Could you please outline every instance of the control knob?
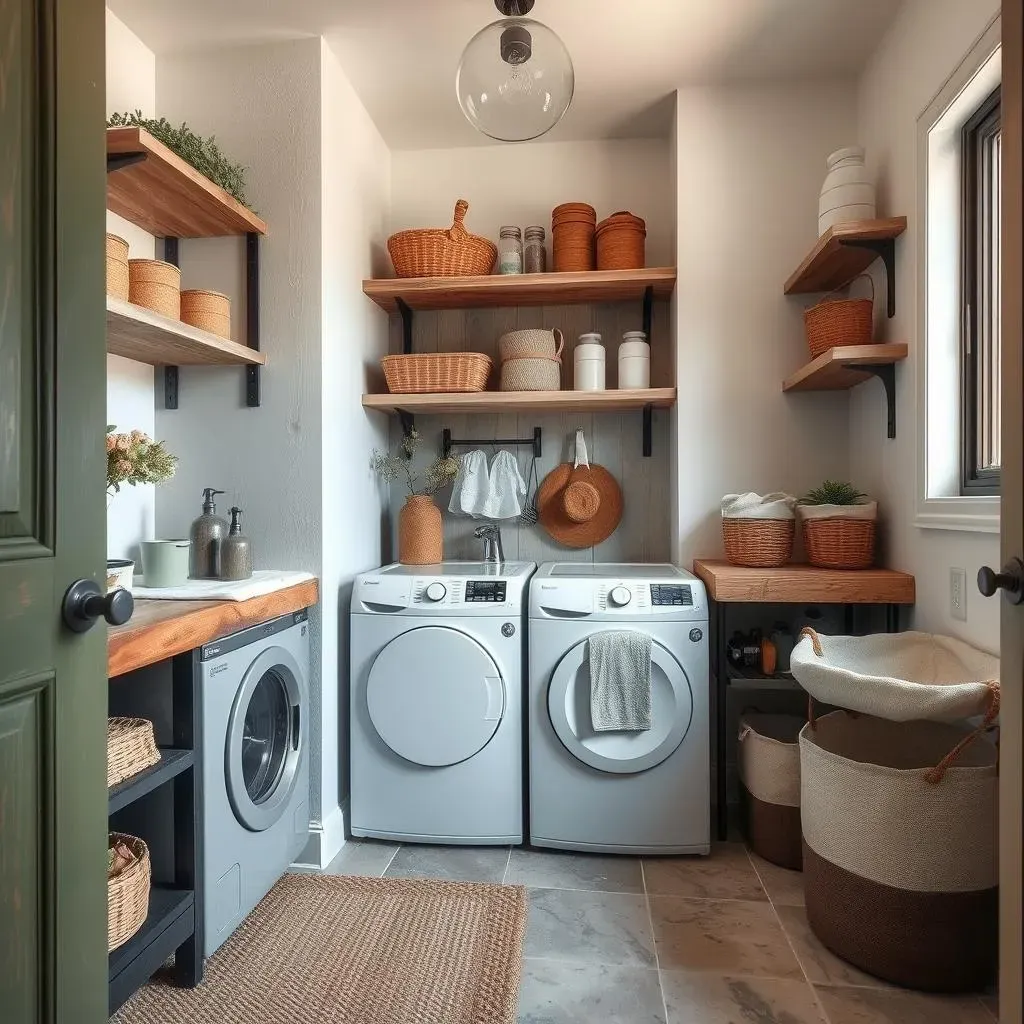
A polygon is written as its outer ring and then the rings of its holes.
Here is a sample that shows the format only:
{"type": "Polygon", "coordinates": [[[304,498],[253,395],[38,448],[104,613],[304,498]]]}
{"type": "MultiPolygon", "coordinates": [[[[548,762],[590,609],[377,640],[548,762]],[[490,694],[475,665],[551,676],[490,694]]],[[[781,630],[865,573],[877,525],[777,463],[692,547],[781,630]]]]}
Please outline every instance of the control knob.
{"type": "Polygon", "coordinates": [[[443,601],[447,593],[446,587],[441,582],[435,582],[428,585],[425,591],[425,595],[428,600],[432,602],[438,602],[443,601]]]}
{"type": "Polygon", "coordinates": [[[612,604],[617,607],[622,607],[627,605],[631,602],[632,594],[628,588],[620,585],[613,588],[609,594],[609,599],[612,604]]]}

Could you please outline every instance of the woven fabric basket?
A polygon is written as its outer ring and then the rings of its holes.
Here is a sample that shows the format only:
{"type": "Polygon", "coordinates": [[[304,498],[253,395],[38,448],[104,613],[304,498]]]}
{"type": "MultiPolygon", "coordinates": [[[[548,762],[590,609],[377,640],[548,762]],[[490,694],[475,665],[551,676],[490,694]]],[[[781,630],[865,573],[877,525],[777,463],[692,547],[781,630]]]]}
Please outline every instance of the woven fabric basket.
{"type": "Polygon", "coordinates": [[[114,234],[106,233],[106,291],[108,295],[125,301],[129,300],[129,243],[124,239],[114,234]]]}
{"type": "Polygon", "coordinates": [[[556,207],[552,214],[552,255],[553,267],[556,272],[584,272],[594,270],[596,265],[595,240],[596,230],[596,212],[592,206],[582,203],[567,203],[556,207]]]}
{"type": "Polygon", "coordinates": [[[779,567],[791,560],[795,531],[795,520],[766,519],[722,518],[722,524],[726,558],[731,564],[748,567],[779,567]]]}
{"type": "Polygon", "coordinates": [[[145,842],[137,837],[118,833],[110,833],[109,843],[111,847],[120,841],[135,855],[135,860],[115,876],[107,878],[108,918],[108,953],[127,942],[143,925],[148,915],[151,877],[151,867],[149,851],[145,842]]]}
{"type": "Polygon", "coordinates": [[[431,565],[443,562],[443,532],[441,512],[429,495],[410,495],[399,513],[399,563],[413,565],[431,565]]]}
{"type": "Polygon", "coordinates": [[[491,274],[497,255],[497,247],[486,238],[468,233],[463,222],[469,207],[465,200],[460,199],[456,202],[453,226],[448,229],[411,229],[394,234],[388,240],[387,245],[397,276],[401,278],[459,276],[482,276],[491,274]]]}
{"type": "Polygon", "coordinates": [[[867,345],[873,343],[873,319],[874,285],[870,275],[859,275],[871,283],[871,297],[858,299],[833,299],[829,297],[832,293],[804,312],[805,331],[812,360],[837,346],[867,345]]]}
{"type": "Polygon", "coordinates": [[[561,386],[561,359],[564,348],[564,339],[560,330],[525,330],[507,333],[499,339],[499,349],[501,360],[500,391],[558,391],[561,386]]]}
{"type": "Polygon", "coordinates": [[[486,390],[492,364],[491,358],[481,353],[469,352],[389,355],[380,359],[389,391],[396,394],[481,392],[486,390]]]}
{"type": "Polygon", "coordinates": [[[180,320],[180,269],[167,262],[147,259],[131,259],[129,263],[129,301],[175,320],[180,320]]]}
{"type": "Polygon", "coordinates": [[[645,265],[645,249],[646,227],[644,220],[626,211],[621,211],[611,215],[596,226],[596,238],[597,270],[607,270],[642,269],[645,265]]]}
{"type": "Polygon", "coordinates": [[[203,290],[184,290],[180,296],[180,319],[185,323],[220,337],[231,340],[230,300],[228,296],[219,292],[203,290]]]}
{"type": "Polygon", "coordinates": [[[876,537],[876,521],[864,519],[829,518],[825,519],[807,519],[802,521],[802,534],[809,562],[812,566],[834,569],[868,569],[874,564],[876,537]]]}
{"type": "Polygon", "coordinates": [[[112,787],[158,763],[160,759],[160,754],[155,742],[152,722],[138,718],[114,717],[107,720],[107,787],[112,787]]]}

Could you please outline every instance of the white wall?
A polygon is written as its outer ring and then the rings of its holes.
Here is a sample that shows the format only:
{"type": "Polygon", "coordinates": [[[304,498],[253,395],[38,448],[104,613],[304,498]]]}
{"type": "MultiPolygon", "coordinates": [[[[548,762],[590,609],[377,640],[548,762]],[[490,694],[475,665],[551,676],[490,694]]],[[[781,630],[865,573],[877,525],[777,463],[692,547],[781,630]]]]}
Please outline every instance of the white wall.
{"type": "MultiPolygon", "coordinates": [[[[145,116],[153,116],[156,108],[156,60],[153,52],[108,9],[106,13],[106,95],[108,113],[141,110],[145,116]]],[[[151,366],[108,354],[107,361],[107,421],[122,431],[139,429],[152,435],[155,429],[154,402],[154,372],[151,366]]],[[[139,558],[138,542],[154,535],[155,489],[152,484],[133,487],[124,486],[109,504],[107,520],[107,553],[111,558],[139,558]]],[[[108,210],[107,230],[128,240],[131,258],[153,258],[154,237],[108,210]]]]}
{"type": "MultiPolygon", "coordinates": [[[[918,581],[914,625],[921,629],[955,635],[996,652],[999,645],[999,601],[982,599],[972,582],[981,564],[996,565],[999,557],[998,535],[923,530],[915,526],[918,425],[916,374],[921,369],[916,350],[921,343],[917,319],[917,296],[924,283],[918,263],[918,212],[917,120],[1000,8],[997,0],[908,0],[865,71],[859,86],[859,139],[867,148],[869,166],[878,177],[880,214],[908,215],[910,224],[897,249],[897,316],[880,327],[886,339],[910,343],[910,359],[897,370],[897,438],[890,442],[885,435],[885,408],[882,388],[870,383],[851,392],[850,473],[859,486],[877,496],[886,513],[887,563],[914,573],[918,581]],[[967,622],[951,618],[949,606],[949,568],[967,569],[967,622]]],[[[881,272],[875,269],[876,286],[884,282],[881,272]]]]}
{"type": "Polygon", "coordinates": [[[812,84],[681,89],[677,94],[677,219],[676,360],[679,391],[676,555],[680,564],[721,553],[720,500],[725,493],[750,490],[801,493],[826,477],[846,477],[848,467],[848,400],[844,393],[784,395],[781,381],[809,359],[802,326],[803,301],[782,297],[783,283],[817,238],[817,199],[828,153],[857,138],[854,84],[812,84]]]}

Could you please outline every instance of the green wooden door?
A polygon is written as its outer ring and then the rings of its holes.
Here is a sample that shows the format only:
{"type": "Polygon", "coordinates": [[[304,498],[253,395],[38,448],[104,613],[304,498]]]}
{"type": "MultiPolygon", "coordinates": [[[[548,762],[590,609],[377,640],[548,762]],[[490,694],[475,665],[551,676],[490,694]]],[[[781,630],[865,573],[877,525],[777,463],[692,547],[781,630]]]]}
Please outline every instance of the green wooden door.
{"type": "Polygon", "coordinates": [[[0,0],[0,1020],[7,1024],[99,1024],[106,1019],[106,953],[105,628],[77,635],[62,627],[61,604],[65,589],[79,577],[103,581],[105,561],[104,148],[104,8],[100,0],[0,0]]]}

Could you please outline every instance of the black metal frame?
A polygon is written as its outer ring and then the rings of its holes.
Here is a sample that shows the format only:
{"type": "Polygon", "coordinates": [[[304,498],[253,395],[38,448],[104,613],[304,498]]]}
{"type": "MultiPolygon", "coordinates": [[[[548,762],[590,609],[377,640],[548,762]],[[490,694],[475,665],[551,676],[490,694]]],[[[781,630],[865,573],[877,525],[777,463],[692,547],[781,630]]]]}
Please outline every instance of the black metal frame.
{"type": "Polygon", "coordinates": [[[496,438],[474,439],[454,439],[449,428],[444,428],[442,432],[442,458],[448,458],[453,447],[463,447],[498,446],[505,447],[520,446],[530,446],[533,450],[533,456],[538,459],[542,458],[542,428],[534,427],[533,436],[529,438],[496,438]]]}

